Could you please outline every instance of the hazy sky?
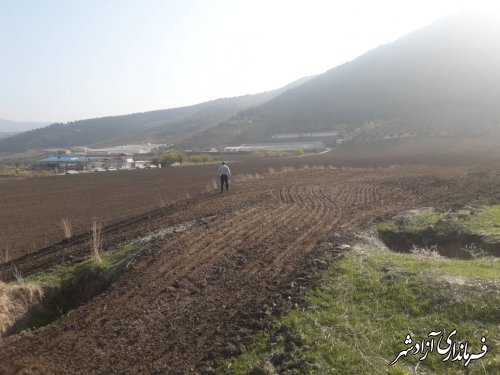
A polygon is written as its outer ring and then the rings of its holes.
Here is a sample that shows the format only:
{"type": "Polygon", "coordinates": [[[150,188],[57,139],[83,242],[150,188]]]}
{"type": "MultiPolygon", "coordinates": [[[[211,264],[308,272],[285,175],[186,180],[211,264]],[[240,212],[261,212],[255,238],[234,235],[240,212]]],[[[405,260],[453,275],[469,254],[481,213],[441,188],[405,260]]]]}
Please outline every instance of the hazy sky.
{"type": "Polygon", "coordinates": [[[497,1],[421,0],[334,1],[248,0],[0,0],[0,117],[13,120],[64,121],[153,110],[193,104],[213,99],[261,92],[278,88],[304,76],[320,73],[352,59],[377,46],[394,40],[443,16],[477,8],[498,12],[500,5],[497,1]]]}

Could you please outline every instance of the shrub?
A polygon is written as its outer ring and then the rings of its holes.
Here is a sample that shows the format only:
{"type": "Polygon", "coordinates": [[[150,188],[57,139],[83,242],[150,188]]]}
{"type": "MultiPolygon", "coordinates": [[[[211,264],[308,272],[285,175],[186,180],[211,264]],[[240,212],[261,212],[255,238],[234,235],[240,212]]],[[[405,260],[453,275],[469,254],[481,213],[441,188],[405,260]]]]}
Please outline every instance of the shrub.
{"type": "Polygon", "coordinates": [[[198,155],[194,155],[190,157],[189,156],[189,161],[193,163],[202,163],[204,164],[210,161],[213,161],[213,157],[209,155],[205,154],[200,154],[198,155]]]}
{"type": "Polygon", "coordinates": [[[257,150],[252,153],[252,156],[257,158],[266,157],[288,157],[289,155],[289,153],[285,151],[270,151],[257,150]]]}
{"type": "Polygon", "coordinates": [[[182,152],[174,151],[170,151],[172,152],[163,153],[152,158],[151,161],[156,164],[160,164],[162,167],[166,167],[176,163],[183,164],[181,163],[185,160],[185,156],[182,152]]]}
{"type": "Polygon", "coordinates": [[[257,151],[252,152],[252,157],[258,158],[265,157],[265,152],[259,150],[257,151]]]}

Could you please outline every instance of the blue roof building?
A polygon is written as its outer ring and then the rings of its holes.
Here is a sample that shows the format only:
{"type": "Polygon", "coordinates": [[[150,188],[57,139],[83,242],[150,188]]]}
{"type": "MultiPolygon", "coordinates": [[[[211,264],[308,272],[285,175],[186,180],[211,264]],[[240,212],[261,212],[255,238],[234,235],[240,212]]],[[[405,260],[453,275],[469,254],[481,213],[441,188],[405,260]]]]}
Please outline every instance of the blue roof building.
{"type": "Polygon", "coordinates": [[[53,157],[48,157],[40,160],[41,163],[72,163],[86,161],[87,159],[88,158],[82,157],[78,157],[72,156],[74,157],[66,156],[55,156],[53,157]]]}

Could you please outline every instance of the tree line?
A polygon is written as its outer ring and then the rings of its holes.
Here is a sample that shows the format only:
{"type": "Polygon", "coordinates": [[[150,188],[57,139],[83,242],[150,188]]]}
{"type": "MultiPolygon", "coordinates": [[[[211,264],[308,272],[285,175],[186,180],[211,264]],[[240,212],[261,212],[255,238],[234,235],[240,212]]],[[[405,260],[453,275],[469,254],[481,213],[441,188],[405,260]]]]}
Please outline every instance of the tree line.
{"type": "Polygon", "coordinates": [[[174,164],[182,164],[183,162],[187,162],[199,164],[204,164],[212,161],[215,159],[211,156],[206,154],[200,154],[188,156],[185,153],[177,151],[170,151],[152,157],[151,161],[156,164],[166,167],[170,166],[174,164]]]}

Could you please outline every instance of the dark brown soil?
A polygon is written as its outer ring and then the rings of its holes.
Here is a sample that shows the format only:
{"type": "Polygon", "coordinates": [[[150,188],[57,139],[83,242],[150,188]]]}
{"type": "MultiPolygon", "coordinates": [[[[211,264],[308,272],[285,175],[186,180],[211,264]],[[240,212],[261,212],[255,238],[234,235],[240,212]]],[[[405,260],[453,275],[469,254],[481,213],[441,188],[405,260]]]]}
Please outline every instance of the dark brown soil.
{"type": "MultiPolygon", "coordinates": [[[[73,235],[88,233],[94,219],[105,225],[132,218],[173,202],[202,194],[216,177],[217,165],[212,165],[194,166],[156,170],[127,171],[14,179],[0,179],[0,255],[7,253],[10,260],[57,243],[64,238],[60,222],[63,217],[71,221],[73,235]]],[[[349,145],[341,145],[335,150],[324,155],[301,157],[263,159],[235,156],[238,161],[230,164],[234,174],[265,173],[271,166],[277,171],[286,166],[299,167],[317,165],[343,167],[374,168],[398,165],[462,165],[498,168],[497,164],[500,157],[500,149],[494,141],[439,139],[406,140],[401,139],[349,145]]]]}
{"type": "MultiPolygon", "coordinates": [[[[412,208],[427,206],[449,207],[498,193],[499,172],[495,171],[478,171],[462,168],[405,167],[380,169],[308,170],[275,174],[259,179],[238,183],[228,195],[208,194],[107,227],[105,236],[109,245],[125,241],[151,230],[199,219],[189,230],[169,237],[143,255],[107,291],[48,326],[35,332],[11,336],[0,341],[0,373],[186,373],[207,371],[222,359],[238,354],[249,341],[253,333],[267,324],[270,316],[301,302],[300,286],[307,286],[323,263],[320,253],[333,249],[348,239],[351,233],[367,226],[377,218],[412,208]],[[202,221],[203,217],[212,217],[211,221],[202,221]]],[[[60,262],[63,256],[77,255],[85,251],[85,238],[80,238],[19,259],[18,268],[24,272],[32,272],[60,262]]],[[[0,270],[6,278],[11,269],[5,264],[0,270]]]]}
{"type": "MultiPolygon", "coordinates": [[[[349,241],[353,233],[369,226],[376,220],[409,209],[433,206],[439,208],[457,207],[478,199],[494,199],[500,195],[500,173],[496,168],[451,166],[447,167],[412,166],[380,168],[308,169],[267,175],[263,178],[236,182],[228,194],[207,193],[154,210],[154,180],[157,191],[162,191],[167,176],[177,173],[178,193],[186,184],[182,178],[206,180],[213,173],[212,167],[178,170],[182,172],[155,171],[119,176],[64,176],[57,180],[58,191],[74,192],[75,186],[83,185],[95,194],[103,194],[104,187],[118,186],[115,180],[101,180],[116,178],[129,188],[117,188],[115,195],[129,197],[121,201],[126,208],[120,211],[110,204],[109,223],[105,229],[105,248],[109,249],[156,230],[188,222],[195,222],[188,230],[165,237],[149,248],[103,293],[49,325],[34,332],[18,334],[0,340],[0,374],[99,374],[124,373],[172,374],[209,373],[221,360],[237,355],[250,341],[255,332],[269,324],[270,318],[303,303],[303,291],[315,281],[324,265],[324,253],[335,253],[338,246],[349,241]],[[143,182],[148,193],[141,208],[143,213],[138,215],[141,193],[138,180],[143,182]]],[[[88,246],[86,235],[82,234],[69,241],[59,243],[31,253],[21,252],[14,263],[0,265],[0,275],[4,280],[12,278],[13,267],[25,275],[86,255],[88,246]]],[[[17,191],[37,204],[45,187],[54,186],[51,179],[35,181],[37,195],[18,181],[17,191]]],[[[282,160],[273,164],[263,160],[245,167],[244,161],[237,167],[253,173],[292,164],[282,160]]],[[[78,199],[61,200],[61,213],[74,203],[86,207],[78,199]]],[[[329,165],[330,156],[321,162],[312,158],[306,163],[329,165]]],[[[88,204],[97,210],[100,206],[87,198],[88,204]]],[[[19,215],[18,222],[23,223],[23,215],[19,215]]]]}

